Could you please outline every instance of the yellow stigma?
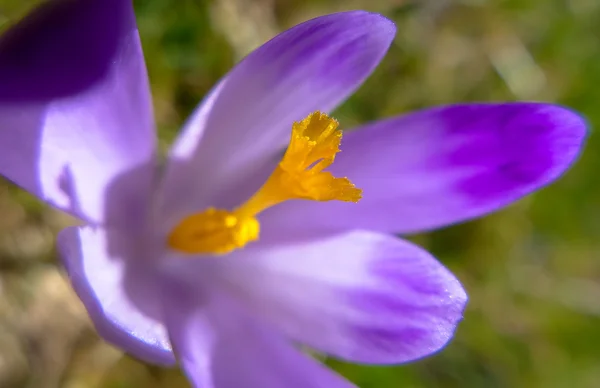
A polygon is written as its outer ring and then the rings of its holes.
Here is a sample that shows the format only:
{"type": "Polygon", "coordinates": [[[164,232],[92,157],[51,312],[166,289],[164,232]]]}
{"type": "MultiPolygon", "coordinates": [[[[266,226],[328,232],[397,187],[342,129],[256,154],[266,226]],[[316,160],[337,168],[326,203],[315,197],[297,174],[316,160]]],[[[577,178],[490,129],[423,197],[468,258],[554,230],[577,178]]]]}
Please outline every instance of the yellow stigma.
{"type": "Polygon", "coordinates": [[[262,187],[244,204],[231,211],[220,209],[210,208],[203,212],[186,217],[172,230],[168,238],[168,244],[172,249],[189,254],[224,254],[245,246],[249,242],[257,240],[259,236],[260,226],[256,216],[267,208],[288,200],[297,199],[320,201],[338,200],[357,203],[361,198],[362,191],[354,186],[347,178],[338,178],[323,170],[332,164],[339,149],[342,136],[336,120],[318,111],[311,114],[302,121],[293,123],[291,138],[287,149],[281,161],[262,187]]]}

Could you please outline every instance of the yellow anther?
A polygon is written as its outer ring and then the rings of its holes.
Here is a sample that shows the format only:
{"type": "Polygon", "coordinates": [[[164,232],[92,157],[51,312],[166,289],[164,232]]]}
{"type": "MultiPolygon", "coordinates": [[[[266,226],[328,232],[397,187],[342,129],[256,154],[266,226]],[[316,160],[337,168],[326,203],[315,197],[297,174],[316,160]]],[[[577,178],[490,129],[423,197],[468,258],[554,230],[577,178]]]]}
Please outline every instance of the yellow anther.
{"type": "Polygon", "coordinates": [[[203,212],[192,215],[183,219],[171,233],[168,242],[172,248],[188,253],[201,253],[224,254],[241,247],[252,241],[258,239],[260,227],[259,223],[254,217],[240,218],[234,213],[220,209],[210,208],[203,212]]]}
{"type": "Polygon", "coordinates": [[[225,254],[259,238],[260,225],[256,217],[261,212],[270,207],[287,200],[298,199],[321,201],[339,200],[357,203],[361,198],[362,191],[354,186],[347,178],[336,178],[330,173],[323,170],[333,163],[341,142],[342,132],[337,129],[339,122],[323,113],[315,112],[303,120],[293,124],[290,142],[282,160],[262,187],[245,203],[232,211],[210,208],[203,212],[186,217],[174,228],[168,238],[168,243],[171,248],[185,253],[196,254],[225,254]]]}

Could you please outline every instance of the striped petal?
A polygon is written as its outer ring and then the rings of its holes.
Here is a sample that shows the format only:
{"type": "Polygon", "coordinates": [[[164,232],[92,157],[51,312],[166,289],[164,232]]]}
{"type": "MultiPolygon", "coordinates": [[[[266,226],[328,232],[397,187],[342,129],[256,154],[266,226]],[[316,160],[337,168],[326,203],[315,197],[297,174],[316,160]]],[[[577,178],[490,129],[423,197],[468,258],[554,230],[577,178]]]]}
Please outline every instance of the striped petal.
{"type": "Polygon", "coordinates": [[[537,103],[513,103],[509,104],[482,104],[450,106],[426,110],[370,124],[347,134],[342,142],[342,151],[330,169],[336,176],[347,176],[359,187],[363,189],[363,198],[358,204],[336,202],[322,203],[297,201],[286,203],[268,210],[262,217],[265,236],[275,237],[310,230],[345,230],[351,228],[361,228],[391,233],[412,233],[441,227],[478,217],[497,210],[555,181],[573,164],[582,148],[586,133],[586,125],[580,116],[562,107],[537,103]]]}
{"type": "Polygon", "coordinates": [[[190,119],[172,150],[165,183],[165,213],[176,218],[207,206],[228,206],[243,199],[247,193],[231,189],[233,185],[256,175],[258,170],[275,156],[289,140],[292,122],[300,120],[315,110],[330,111],[348,97],[374,69],[386,52],[395,34],[395,28],[392,22],[382,16],[361,11],[353,11],[320,17],[303,23],[280,34],[249,55],[222,80],[190,119]]]}

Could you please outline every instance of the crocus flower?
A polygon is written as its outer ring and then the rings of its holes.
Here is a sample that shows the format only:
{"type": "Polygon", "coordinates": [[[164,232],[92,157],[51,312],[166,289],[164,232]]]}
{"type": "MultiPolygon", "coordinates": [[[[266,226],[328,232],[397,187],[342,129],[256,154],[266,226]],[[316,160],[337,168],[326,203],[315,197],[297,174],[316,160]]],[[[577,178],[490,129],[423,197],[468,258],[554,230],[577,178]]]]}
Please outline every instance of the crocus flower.
{"type": "Polygon", "coordinates": [[[148,82],[132,5],[128,0],[53,1],[8,32],[0,43],[0,173],[35,196],[82,220],[82,225],[65,229],[58,235],[58,246],[67,274],[103,339],[150,363],[181,366],[194,387],[265,388],[348,387],[352,385],[294,347],[300,343],[334,357],[359,363],[392,364],[418,359],[439,350],[451,339],[468,298],[458,280],[426,251],[394,235],[442,227],[492,212],[557,179],[576,158],[586,133],[583,120],[563,107],[539,103],[470,104],[440,107],[378,121],[342,135],[335,120],[326,115],[352,93],[380,62],[395,36],[395,24],[380,15],[357,11],[322,16],[285,31],[250,54],[216,85],[187,122],[164,163],[158,161],[148,82]]]}

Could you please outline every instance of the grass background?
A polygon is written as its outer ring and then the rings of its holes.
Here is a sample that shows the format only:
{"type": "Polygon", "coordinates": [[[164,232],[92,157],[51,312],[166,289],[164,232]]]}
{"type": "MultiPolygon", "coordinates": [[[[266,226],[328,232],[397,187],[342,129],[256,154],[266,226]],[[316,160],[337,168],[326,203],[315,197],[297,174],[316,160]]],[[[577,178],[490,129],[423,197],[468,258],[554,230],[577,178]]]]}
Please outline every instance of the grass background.
{"type": "MultiPolygon", "coordinates": [[[[501,212],[477,220],[413,238],[430,250],[461,279],[471,299],[454,341],[441,352],[425,360],[396,367],[363,367],[325,360],[362,388],[430,387],[600,387],[600,201],[600,144],[593,133],[600,121],[600,3],[596,0],[348,0],[342,1],[326,0],[135,0],[135,4],[149,72],[162,144],[166,147],[187,115],[216,81],[244,55],[281,30],[317,15],[349,9],[363,9],[382,13],[396,22],[399,32],[389,54],[371,79],[334,114],[346,127],[427,106],[470,101],[536,100],[562,103],[585,114],[593,131],[584,154],[575,167],[559,182],[501,212]]],[[[0,183],[0,332],[0,387],[188,387],[178,371],[150,367],[125,356],[98,340],[55,264],[52,242],[54,233],[68,221],[7,183],[0,183]]],[[[29,0],[0,0],[0,29],[8,26],[39,1],[29,0]]]]}

